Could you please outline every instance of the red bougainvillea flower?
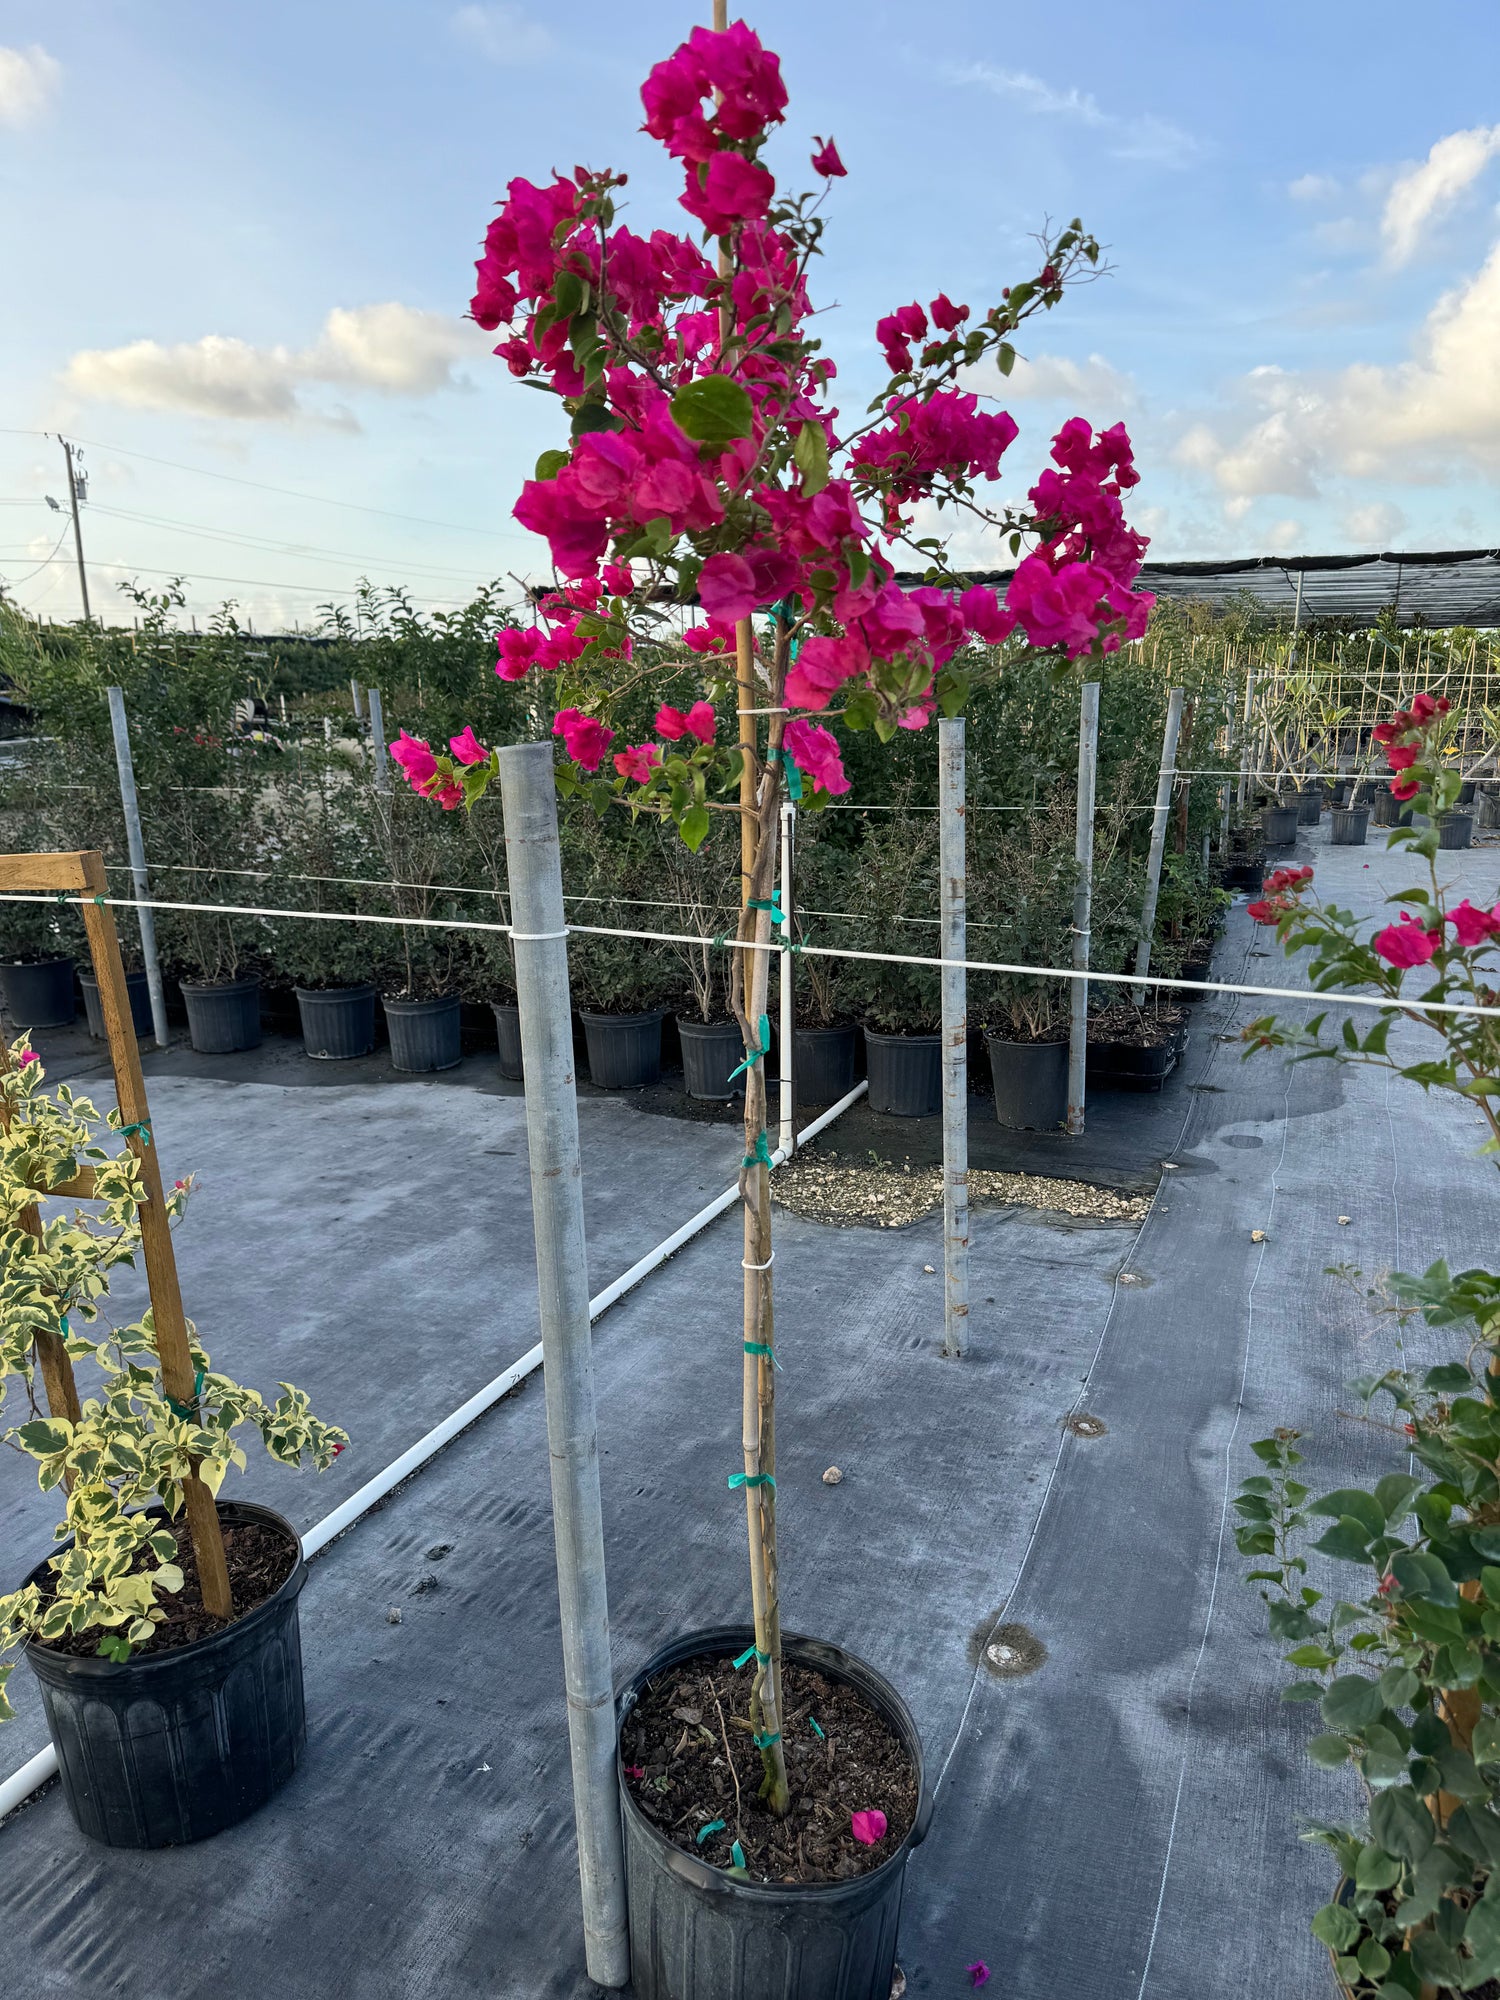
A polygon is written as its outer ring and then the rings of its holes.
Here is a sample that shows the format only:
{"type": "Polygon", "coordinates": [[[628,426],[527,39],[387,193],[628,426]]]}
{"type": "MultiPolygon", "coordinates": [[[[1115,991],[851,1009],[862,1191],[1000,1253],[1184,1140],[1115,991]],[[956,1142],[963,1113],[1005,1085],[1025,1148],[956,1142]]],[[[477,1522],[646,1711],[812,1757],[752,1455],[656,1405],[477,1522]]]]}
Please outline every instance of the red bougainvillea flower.
{"type": "Polygon", "coordinates": [[[1447,915],[1447,919],[1454,927],[1458,943],[1466,950],[1481,945],[1491,938],[1500,936],[1500,903],[1491,911],[1478,910],[1466,899],[1447,915]]]}
{"type": "Polygon", "coordinates": [[[824,791],[836,795],[849,791],[850,785],[844,770],[837,740],[828,729],[800,718],[794,718],[786,724],[782,745],[791,756],[798,769],[811,776],[824,791]]]}
{"type": "Polygon", "coordinates": [[[1255,923],[1268,926],[1276,924],[1287,907],[1283,901],[1263,898],[1247,905],[1247,913],[1255,923]]]}
{"type": "Polygon", "coordinates": [[[1395,799],[1403,802],[1416,796],[1420,788],[1419,781],[1411,778],[1400,778],[1392,781],[1389,789],[1395,799]]]}
{"type": "Polygon", "coordinates": [[[471,765],[487,761],[491,752],[476,738],[472,725],[467,725],[463,731],[450,739],[450,749],[454,758],[462,764],[471,765]]]}
{"type": "Polygon", "coordinates": [[[613,761],[616,771],[622,776],[639,783],[646,783],[662,760],[659,746],[652,742],[639,745],[629,746],[624,752],[614,754],[613,761]]]}
{"type": "Polygon", "coordinates": [[[1391,769],[1399,771],[1408,769],[1415,764],[1420,753],[1420,746],[1391,744],[1387,749],[1387,759],[1391,769]]]}
{"type": "Polygon", "coordinates": [[[655,717],[654,726],[661,735],[671,741],[678,741],[685,735],[691,735],[704,744],[713,743],[716,730],[716,717],[712,704],[705,700],[700,700],[692,705],[685,713],[668,704],[662,704],[655,717]]]}
{"type": "Polygon", "coordinates": [[[401,767],[414,790],[420,790],[436,775],[437,767],[434,755],[428,742],[411,737],[403,728],[395,742],[389,745],[390,758],[401,767]]]}
{"type": "Polygon", "coordinates": [[[1272,892],[1290,891],[1295,892],[1312,880],[1314,872],[1312,866],[1277,868],[1266,880],[1264,886],[1272,892]]]}
{"type": "Polygon", "coordinates": [[[844,177],[847,173],[831,137],[826,141],[814,134],[818,151],[811,156],[811,163],[815,171],[824,178],[844,177]]]}
{"type": "Polygon", "coordinates": [[[614,736],[614,732],[595,718],[585,716],[574,707],[558,711],[554,719],[553,734],[561,738],[568,756],[588,773],[596,772],[614,736]]]}
{"type": "Polygon", "coordinates": [[[1430,931],[1408,912],[1402,912],[1399,923],[1389,926],[1374,937],[1373,947],[1377,954],[1394,967],[1402,969],[1410,968],[1430,961],[1441,942],[1441,929],[1430,931]]]}
{"type": "Polygon", "coordinates": [[[872,1846],[886,1835],[888,1822],[885,1813],[877,1809],[851,1812],[851,1831],[854,1838],[863,1845],[872,1846]]]}
{"type": "Polygon", "coordinates": [[[1434,716],[1449,712],[1451,704],[1446,697],[1434,697],[1424,692],[1418,694],[1413,700],[1411,714],[1414,723],[1419,726],[1431,720],[1434,716]]]}

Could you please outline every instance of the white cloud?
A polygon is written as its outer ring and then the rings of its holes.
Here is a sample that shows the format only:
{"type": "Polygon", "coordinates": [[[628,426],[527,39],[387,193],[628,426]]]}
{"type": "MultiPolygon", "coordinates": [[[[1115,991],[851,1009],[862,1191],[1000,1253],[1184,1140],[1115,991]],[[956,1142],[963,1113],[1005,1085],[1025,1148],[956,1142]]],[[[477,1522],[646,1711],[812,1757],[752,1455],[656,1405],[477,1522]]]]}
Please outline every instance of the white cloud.
{"type": "Polygon", "coordinates": [[[1500,150],[1500,125],[1459,131],[1441,138],[1433,145],[1425,161],[1402,172],[1392,184],[1386,199],[1381,225],[1388,262],[1395,267],[1408,262],[1418,248],[1428,224],[1450,207],[1474,182],[1500,150]]]}
{"type": "Polygon", "coordinates": [[[63,385],[82,397],[144,408],[184,410],[207,416],[285,421],[301,418],[357,429],[349,412],[307,406],[300,392],[309,383],[327,383],[403,396],[422,396],[462,385],[454,364],[483,350],[475,329],[466,322],[394,303],[330,311],[319,339],[308,348],[259,347],[237,338],[213,334],[174,346],[143,339],[114,349],[81,351],[71,358],[62,374],[63,385]]]}
{"type": "Polygon", "coordinates": [[[1106,111],[1091,94],[1072,87],[1062,90],[1029,73],[979,61],[945,67],[946,80],[961,85],[976,85],[1017,102],[1038,115],[1070,118],[1110,135],[1110,152],[1116,157],[1181,168],[1200,155],[1203,147],[1194,136],[1164,119],[1148,113],[1123,116],[1106,111]]]}
{"type": "Polygon", "coordinates": [[[1336,179],[1327,175],[1310,172],[1289,183],[1287,191],[1292,199],[1300,202],[1315,203],[1330,200],[1340,192],[1340,184],[1336,179]]]}
{"type": "MultiPolygon", "coordinates": [[[[1118,411],[1134,405],[1137,397],[1132,379],[1114,368],[1102,355],[1092,354],[1083,363],[1067,357],[1043,354],[1031,359],[1018,358],[1010,378],[999,378],[993,366],[982,372],[978,367],[965,377],[965,387],[978,387],[981,372],[985,373],[985,391],[1011,400],[1064,400],[1095,412],[1118,411]]],[[[1113,416],[1099,416],[1100,424],[1113,420],[1113,416]]]]}
{"type": "Polygon", "coordinates": [[[58,88],[61,76],[61,65],[39,45],[23,49],[0,45],[0,125],[20,126],[30,122],[47,109],[58,88]]]}
{"type": "Polygon", "coordinates": [[[1303,524],[1299,520],[1287,518],[1272,523],[1263,536],[1264,545],[1270,553],[1287,554],[1299,550],[1304,534],[1303,524]]]}
{"type": "Polygon", "coordinates": [[[456,37],[490,61],[504,66],[522,66],[539,60],[550,54],[555,46],[553,37],[544,26],[529,19],[521,7],[511,4],[469,4],[459,8],[450,18],[450,29],[456,37]]]}
{"type": "Polygon", "coordinates": [[[1500,250],[1498,243],[1478,273],[1437,300],[1417,333],[1410,358],[1391,365],[1359,363],[1329,375],[1261,367],[1245,378],[1239,399],[1251,416],[1219,424],[1197,423],[1179,441],[1174,452],[1180,463],[1207,473],[1223,493],[1315,496],[1329,477],[1438,484],[1475,473],[1500,482],[1500,250]]]}
{"type": "Polygon", "coordinates": [[[1342,518],[1341,526],[1346,537],[1364,549],[1384,549],[1395,541],[1407,524],[1407,520],[1400,508],[1389,502],[1375,502],[1347,510],[1342,518]]]}

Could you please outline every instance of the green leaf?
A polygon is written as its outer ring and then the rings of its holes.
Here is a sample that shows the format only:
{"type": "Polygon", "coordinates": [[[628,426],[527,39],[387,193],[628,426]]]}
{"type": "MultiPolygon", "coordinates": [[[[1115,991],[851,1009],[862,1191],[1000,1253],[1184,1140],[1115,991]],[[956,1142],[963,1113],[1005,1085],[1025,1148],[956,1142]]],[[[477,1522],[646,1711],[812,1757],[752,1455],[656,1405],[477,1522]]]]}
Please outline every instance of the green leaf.
{"type": "Polygon", "coordinates": [[[1344,1736],[1324,1732],[1311,1738],[1307,1745],[1307,1753],[1313,1762],[1321,1768],[1328,1769],[1336,1768],[1350,1759],[1350,1745],[1344,1736]]]}
{"type": "Polygon", "coordinates": [[[1409,1510],[1413,1498],[1421,1489],[1423,1481],[1408,1474],[1391,1474],[1379,1479],[1374,1490],[1374,1496],[1383,1513],[1386,1525],[1400,1521],[1409,1510]]]}
{"type": "Polygon", "coordinates": [[[1374,1937],[1366,1937],[1360,1945],[1356,1954],[1360,1971],[1367,1977],[1373,1980],[1382,1979],[1392,1963],[1390,1953],[1374,1937]]]}
{"type": "Polygon", "coordinates": [[[1428,1369],[1423,1378],[1422,1386],[1425,1391],[1436,1394],[1447,1394],[1470,1391],[1473,1386],[1473,1379],[1469,1369],[1458,1363],[1448,1363],[1428,1369]]]}
{"type": "Polygon", "coordinates": [[[1463,1938],[1472,1956],[1466,1983],[1476,1985],[1487,1979],[1500,1978],[1500,1899],[1484,1896],[1470,1908],[1463,1938]]]}
{"type": "Polygon", "coordinates": [[[1385,1706],[1377,1683],[1360,1675],[1342,1675],[1335,1678],[1323,1696],[1321,1705],[1324,1718],[1331,1728],[1357,1733],[1365,1726],[1378,1720],[1385,1706]]]}
{"type": "Polygon", "coordinates": [[[1360,1937],[1362,1926],[1358,1918],[1350,1908],[1338,1903],[1329,1903],[1319,1910],[1312,1919],[1311,1928],[1314,1936],[1336,1953],[1345,1953],[1351,1950],[1360,1937]]]}
{"type": "Polygon", "coordinates": [[[1323,1691],[1320,1683],[1313,1681],[1300,1681],[1289,1684],[1283,1691],[1281,1697],[1282,1702],[1303,1704],[1319,1700],[1323,1691]]]}
{"type": "Polygon", "coordinates": [[[1418,1862],[1433,1844],[1435,1837],[1434,1821],[1416,1793],[1410,1786],[1398,1786],[1379,1793],[1372,1801],[1370,1811],[1371,1827],[1376,1839],[1385,1850],[1412,1862],[1418,1862]]]}
{"type": "Polygon", "coordinates": [[[696,803],[684,813],[678,823],[681,836],[684,842],[692,852],[697,852],[709,831],[710,817],[707,807],[696,803]]]}
{"type": "Polygon", "coordinates": [[[804,496],[814,495],[827,486],[829,477],[829,459],[826,433],[821,423],[807,421],[800,425],[793,451],[793,458],[801,476],[801,490],[804,496]]]}
{"type": "Polygon", "coordinates": [[[1385,1706],[1394,1709],[1406,1706],[1411,1702],[1421,1686],[1420,1677],[1409,1669],[1398,1665],[1386,1669],[1380,1676],[1378,1683],[1385,1706]]]}
{"type": "Polygon", "coordinates": [[[1377,1844],[1371,1843],[1362,1848],[1355,1870],[1355,1886],[1362,1891],[1380,1891],[1393,1887],[1400,1877],[1401,1865],[1398,1859],[1387,1853],[1377,1844]]]}
{"type": "Polygon", "coordinates": [[[1387,1521],[1387,1510],[1376,1495],[1360,1488],[1340,1489],[1325,1495],[1310,1504],[1308,1512],[1333,1518],[1352,1517],[1367,1530],[1366,1540],[1383,1532],[1387,1521]]]}
{"type": "Polygon", "coordinates": [[[1312,1546],[1319,1552],[1338,1559],[1356,1561],[1368,1560],[1370,1541],[1381,1529],[1369,1529],[1363,1521],[1351,1515],[1343,1515],[1312,1546]]]}
{"type": "Polygon", "coordinates": [[[555,478],[558,473],[570,460],[570,452],[558,449],[550,449],[540,454],[535,466],[534,477],[540,481],[547,481],[555,478]]]}
{"type": "Polygon", "coordinates": [[[710,375],[688,383],[673,396],[670,407],[673,419],[686,436],[700,443],[722,446],[751,435],[753,430],[753,405],[745,389],[726,375],[710,375]]]}
{"type": "Polygon", "coordinates": [[[1456,1952],[1431,1931],[1418,1931],[1411,1940],[1411,1957],[1415,1971],[1422,1980],[1441,1986],[1457,1987],[1463,1978],[1463,1970],[1456,1952]]]}
{"type": "Polygon", "coordinates": [[[19,1426],[15,1434],[26,1450],[36,1456],[49,1456],[66,1449],[71,1440],[72,1428],[70,1424],[59,1420],[38,1419],[19,1426]]]}
{"type": "Polygon", "coordinates": [[[1492,1715],[1481,1715],[1474,1728],[1472,1740],[1472,1754],[1477,1765],[1491,1765],[1500,1764],[1500,1718],[1492,1715]]]}
{"type": "Polygon", "coordinates": [[[1334,1656],[1321,1646],[1309,1643],[1295,1649],[1284,1656],[1287,1664],[1306,1669],[1322,1669],[1332,1664],[1334,1656]]]}
{"type": "Polygon", "coordinates": [[[603,405],[585,404],[572,416],[571,433],[575,439],[588,433],[620,430],[623,421],[603,405]]]}
{"type": "Polygon", "coordinates": [[[1423,1600],[1441,1606],[1453,1606],[1458,1602],[1457,1591],[1450,1575],[1439,1559],[1428,1553],[1406,1549],[1391,1557],[1390,1567],[1404,1598],[1423,1600]]]}

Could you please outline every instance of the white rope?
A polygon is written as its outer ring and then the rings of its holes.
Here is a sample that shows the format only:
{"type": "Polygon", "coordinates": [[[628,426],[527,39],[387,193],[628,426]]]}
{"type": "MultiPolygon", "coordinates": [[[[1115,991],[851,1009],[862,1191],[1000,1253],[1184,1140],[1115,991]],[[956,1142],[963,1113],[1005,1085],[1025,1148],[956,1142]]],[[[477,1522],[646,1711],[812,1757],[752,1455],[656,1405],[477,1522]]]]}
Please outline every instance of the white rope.
{"type": "Polygon", "coordinates": [[[570,933],[569,928],[565,926],[562,930],[551,933],[529,934],[521,933],[511,930],[510,934],[513,942],[553,941],[566,938],[570,933]]]}
{"type": "MultiPolygon", "coordinates": [[[[1319,990],[1184,979],[1151,974],[1123,973],[857,950],[803,944],[796,947],[796,955],[967,971],[1124,986],[1147,986],[1171,991],[1219,993],[1385,1011],[1500,1019],[1500,1006],[1362,995],[1319,990]]],[[[99,904],[128,909],[162,909],[191,913],[318,921],[344,921],[400,927],[454,929],[510,934],[509,924],[471,920],[370,915],[356,913],[288,910],[256,906],[186,903],[159,899],[0,892],[0,902],[99,904]]],[[[570,934],[606,936],[639,942],[716,946],[721,940],[696,934],[642,932],[618,927],[574,925],[570,934]]],[[[724,940],[724,949],[781,953],[788,948],[778,936],[767,940],[724,940]]]]}
{"type": "Polygon", "coordinates": [[[773,1248],[771,1257],[764,1263],[752,1263],[742,1259],[741,1268],[748,1271],[758,1272],[768,1270],[775,1261],[775,1252],[773,1248]]]}

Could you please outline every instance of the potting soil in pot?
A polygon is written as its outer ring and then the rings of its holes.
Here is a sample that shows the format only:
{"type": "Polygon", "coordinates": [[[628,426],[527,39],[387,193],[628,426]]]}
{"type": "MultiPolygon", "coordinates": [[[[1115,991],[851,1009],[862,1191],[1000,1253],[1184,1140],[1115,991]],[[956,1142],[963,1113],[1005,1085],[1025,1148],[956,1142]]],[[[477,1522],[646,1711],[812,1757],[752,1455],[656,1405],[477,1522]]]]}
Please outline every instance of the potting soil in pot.
{"type": "Polygon", "coordinates": [[[736,1671],[727,1657],[699,1657],[667,1671],[644,1693],[623,1729],[622,1747],[630,1793],[642,1812],[669,1841],[719,1868],[733,1866],[732,1845],[738,1839],[751,1880],[808,1884],[851,1879],[875,1869],[897,1850],[912,1825],[918,1802],[916,1771],[900,1740],[851,1685],[788,1661],[784,1664],[782,1732],[792,1804],[785,1819],[766,1813],[756,1799],[764,1771],[748,1714],[753,1672],[736,1671]],[[883,1813],[886,1831],[868,1846],[853,1835],[852,1814],[883,1813]]]}
{"type": "Polygon", "coordinates": [[[1121,1002],[1090,1013],[1088,1023],[1090,1043],[1120,1045],[1143,1048],[1156,1048],[1172,1040],[1178,1033],[1186,1016],[1181,1006],[1155,1010],[1139,1009],[1131,1002],[1121,1002]]]}
{"type": "MultiPolygon", "coordinates": [[[[295,1568],[299,1555],[298,1547],[275,1528],[257,1521],[234,1525],[224,1521],[221,1525],[233,1601],[237,1616],[242,1616],[273,1595],[295,1568]]],[[[203,1607],[197,1569],[186,1517],[160,1524],[177,1542],[176,1562],[184,1574],[183,1588],[177,1593],[160,1591],[154,1600],[167,1616],[156,1628],[147,1650],[153,1655],[188,1644],[225,1629],[225,1623],[203,1607]]],[[[45,1644],[52,1650],[76,1656],[97,1655],[102,1629],[95,1627],[45,1644]]],[[[146,1548],[133,1561],[132,1571],[152,1570],[159,1560],[146,1548]]]]}

